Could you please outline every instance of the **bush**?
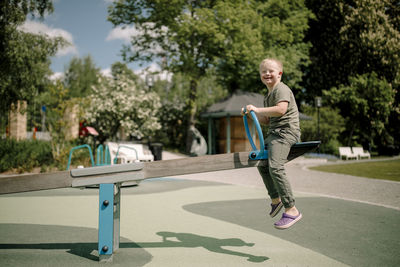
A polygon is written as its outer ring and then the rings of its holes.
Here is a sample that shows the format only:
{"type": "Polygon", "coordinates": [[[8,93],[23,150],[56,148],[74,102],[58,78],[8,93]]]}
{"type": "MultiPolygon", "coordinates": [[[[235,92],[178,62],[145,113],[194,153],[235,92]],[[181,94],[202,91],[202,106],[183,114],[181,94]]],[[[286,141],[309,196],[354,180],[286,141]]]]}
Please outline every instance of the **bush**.
{"type": "Polygon", "coordinates": [[[18,169],[19,172],[31,171],[35,167],[39,167],[43,168],[52,164],[53,160],[50,142],[46,141],[35,140],[31,140],[17,141],[13,139],[0,139],[0,172],[4,172],[13,169],[18,169]]]}
{"type": "Polygon", "coordinates": [[[316,108],[309,106],[301,106],[304,113],[312,117],[312,120],[308,121],[301,121],[301,137],[302,141],[321,140],[320,153],[333,154],[338,155],[338,147],[341,146],[338,139],[340,135],[344,130],[345,120],[339,115],[339,111],[335,109],[331,109],[330,107],[324,107],[320,108],[320,126],[319,124],[320,132],[318,137],[318,117],[316,108]]]}

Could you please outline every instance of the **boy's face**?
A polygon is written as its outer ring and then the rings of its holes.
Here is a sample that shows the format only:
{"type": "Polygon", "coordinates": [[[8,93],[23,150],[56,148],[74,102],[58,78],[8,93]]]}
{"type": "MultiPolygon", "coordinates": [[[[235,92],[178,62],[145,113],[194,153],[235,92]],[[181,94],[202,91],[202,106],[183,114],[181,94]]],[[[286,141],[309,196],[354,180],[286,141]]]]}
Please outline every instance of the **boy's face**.
{"type": "Polygon", "coordinates": [[[260,76],[261,80],[267,87],[271,89],[272,88],[281,80],[282,72],[280,69],[278,64],[274,61],[268,61],[260,67],[260,76]]]}

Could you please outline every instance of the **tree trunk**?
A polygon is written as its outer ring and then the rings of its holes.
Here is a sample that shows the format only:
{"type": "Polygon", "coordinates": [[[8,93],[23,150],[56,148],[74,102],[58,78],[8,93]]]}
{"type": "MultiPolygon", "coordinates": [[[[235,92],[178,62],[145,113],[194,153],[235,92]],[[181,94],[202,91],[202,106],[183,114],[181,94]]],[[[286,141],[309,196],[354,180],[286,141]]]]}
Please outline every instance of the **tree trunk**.
{"type": "Polygon", "coordinates": [[[355,124],[353,124],[351,129],[350,134],[348,141],[347,146],[352,146],[352,138],[355,128],[355,124]]]}
{"type": "Polygon", "coordinates": [[[190,154],[191,147],[193,139],[193,135],[190,129],[192,128],[190,127],[195,125],[195,117],[197,106],[196,108],[197,90],[197,80],[191,79],[190,84],[190,89],[188,102],[187,117],[188,115],[186,134],[186,149],[185,149],[187,154],[190,154]]]}

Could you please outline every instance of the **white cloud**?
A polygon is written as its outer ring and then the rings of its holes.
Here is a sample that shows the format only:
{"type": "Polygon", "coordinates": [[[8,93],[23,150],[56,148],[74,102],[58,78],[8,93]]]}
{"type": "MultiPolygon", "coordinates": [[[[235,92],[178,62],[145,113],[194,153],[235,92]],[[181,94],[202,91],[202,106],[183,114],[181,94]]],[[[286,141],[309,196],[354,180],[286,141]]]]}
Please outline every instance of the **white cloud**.
{"type": "Polygon", "coordinates": [[[58,56],[64,56],[68,54],[78,54],[78,51],[74,43],[72,34],[62,29],[56,28],[52,28],[43,23],[38,22],[30,20],[27,20],[24,24],[19,27],[19,29],[25,32],[27,32],[37,34],[45,34],[51,38],[60,37],[64,38],[64,39],[70,43],[70,45],[62,48],[58,50],[57,55],[58,56]]]}
{"type": "Polygon", "coordinates": [[[125,42],[129,42],[131,38],[131,36],[135,36],[139,34],[138,30],[133,26],[124,28],[120,26],[117,27],[111,30],[106,39],[108,41],[114,40],[118,40],[120,39],[124,41],[125,42]]]}
{"type": "MultiPolygon", "coordinates": [[[[138,37],[144,34],[144,30],[139,29],[139,31],[134,25],[132,26],[119,26],[111,30],[106,38],[107,41],[116,40],[120,39],[126,42],[130,42],[131,38],[134,37],[138,37]]],[[[159,34],[166,34],[168,31],[168,27],[164,26],[161,27],[161,30],[156,31],[154,23],[146,23],[145,28],[146,26],[147,32],[151,37],[157,37],[161,35],[159,34]]]]}

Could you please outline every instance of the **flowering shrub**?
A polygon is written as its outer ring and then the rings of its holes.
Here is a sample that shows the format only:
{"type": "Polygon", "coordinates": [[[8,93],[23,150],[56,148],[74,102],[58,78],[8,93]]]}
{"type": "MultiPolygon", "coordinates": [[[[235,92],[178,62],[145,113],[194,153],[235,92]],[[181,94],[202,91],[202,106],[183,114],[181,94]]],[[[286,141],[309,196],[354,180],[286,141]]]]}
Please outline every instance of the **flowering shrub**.
{"type": "Polygon", "coordinates": [[[95,127],[100,132],[100,138],[104,140],[115,137],[119,129],[123,127],[124,133],[128,136],[132,136],[140,139],[146,136],[150,136],[160,129],[161,125],[157,116],[158,111],[161,107],[161,102],[159,96],[155,93],[139,88],[132,79],[130,79],[125,75],[118,75],[111,78],[103,78],[99,85],[93,88],[94,93],[89,96],[90,100],[90,104],[86,112],[86,117],[89,123],[95,127]]]}

